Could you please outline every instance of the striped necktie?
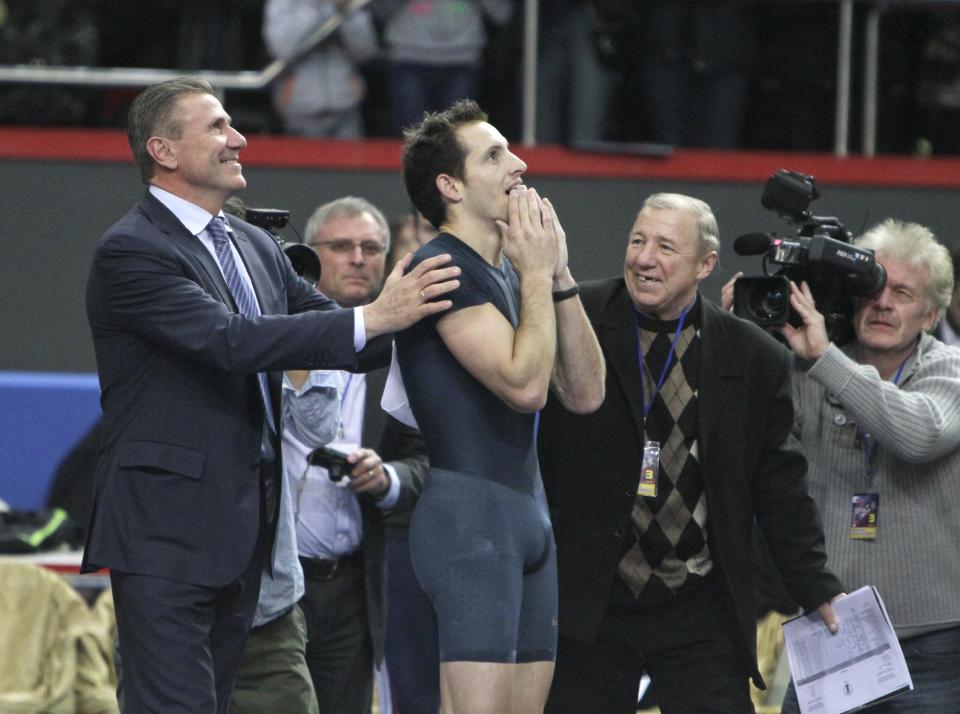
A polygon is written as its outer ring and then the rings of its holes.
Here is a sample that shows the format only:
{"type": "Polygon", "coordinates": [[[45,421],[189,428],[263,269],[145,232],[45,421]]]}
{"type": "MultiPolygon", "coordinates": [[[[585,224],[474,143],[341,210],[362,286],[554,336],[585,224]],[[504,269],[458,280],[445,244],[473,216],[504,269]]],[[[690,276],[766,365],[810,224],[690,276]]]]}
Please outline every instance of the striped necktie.
{"type": "MultiPolygon", "coordinates": [[[[256,317],[261,314],[251,287],[241,276],[234,259],[224,221],[220,216],[215,216],[205,228],[213,240],[216,254],[229,290],[241,314],[248,317],[256,317]]],[[[267,422],[272,432],[277,433],[270,401],[266,374],[260,371],[257,376],[267,422]]]]}

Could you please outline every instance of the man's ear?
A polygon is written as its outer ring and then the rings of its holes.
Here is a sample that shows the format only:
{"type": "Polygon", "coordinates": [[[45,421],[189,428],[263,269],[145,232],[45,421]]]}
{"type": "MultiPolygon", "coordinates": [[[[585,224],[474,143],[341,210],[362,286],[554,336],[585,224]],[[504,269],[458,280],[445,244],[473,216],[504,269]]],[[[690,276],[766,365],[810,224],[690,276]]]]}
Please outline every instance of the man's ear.
{"type": "Polygon", "coordinates": [[[146,144],[148,152],[157,164],[171,170],[177,167],[177,159],[169,141],[160,137],[151,137],[146,144]]]}
{"type": "Polygon", "coordinates": [[[436,186],[441,195],[447,200],[454,203],[462,201],[461,182],[448,174],[442,173],[436,177],[436,186]]]}
{"type": "Polygon", "coordinates": [[[712,272],[718,260],[718,255],[716,251],[709,251],[701,260],[697,272],[697,277],[700,281],[706,279],[712,272]]]}

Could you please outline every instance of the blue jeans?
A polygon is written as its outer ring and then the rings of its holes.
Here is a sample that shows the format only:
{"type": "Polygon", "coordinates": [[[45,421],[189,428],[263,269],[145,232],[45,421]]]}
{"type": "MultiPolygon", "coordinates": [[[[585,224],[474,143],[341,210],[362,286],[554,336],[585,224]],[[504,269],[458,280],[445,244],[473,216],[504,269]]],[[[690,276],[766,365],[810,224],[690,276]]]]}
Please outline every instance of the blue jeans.
{"type": "Polygon", "coordinates": [[[602,66],[596,53],[591,35],[591,8],[585,3],[572,5],[550,21],[542,24],[539,56],[537,92],[536,141],[541,144],[560,144],[575,145],[579,142],[601,141],[613,89],[616,82],[616,73],[602,66]]]}
{"type": "Polygon", "coordinates": [[[422,120],[424,111],[440,111],[446,109],[456,101],[463,98],[476,99],[479,88],[479,67],[473,64],[457,65],[431,65],[402,62],[392,62],[389,69],[392,132],[399,137],[404,128],[417,124],[422,120]]]}
{"type": "MultiPolygon", "coordinates": [[[[914,690],[896,697],[889,701],[870,707],[867,711],[877,714],[954,714],[960,705],[960,625],[951,628],[909,638],[903,639],[901,645],[914,686],[914,690]]],[[[791,682],[782,705],[781,714],[800,714],[793,683],[791,682]]]]}

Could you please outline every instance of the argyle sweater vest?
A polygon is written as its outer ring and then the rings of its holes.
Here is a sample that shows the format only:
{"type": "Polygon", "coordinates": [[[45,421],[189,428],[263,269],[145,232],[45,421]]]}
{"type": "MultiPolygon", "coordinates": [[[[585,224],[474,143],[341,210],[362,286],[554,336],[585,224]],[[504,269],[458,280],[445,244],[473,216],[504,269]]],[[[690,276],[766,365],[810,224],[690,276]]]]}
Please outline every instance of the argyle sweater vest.
{"type": "Polygon", "coordinates": [[[645,422],[645,442],[655,441],[660,443],[659,473],[656,496],[637,496],[631,514],[633,538],[627,541],[625,553],[618,567],[618,573],[641,606],[655,605],[696,587],[713,567],[707,537],[707,506],[698,454],[698,405],[697,396],[700,353],[700,301],[690,311],[676,340],[678,321],[660,322],[638,313],[637,327],[643,362],[643,400],[648,412],[645,422]]]}

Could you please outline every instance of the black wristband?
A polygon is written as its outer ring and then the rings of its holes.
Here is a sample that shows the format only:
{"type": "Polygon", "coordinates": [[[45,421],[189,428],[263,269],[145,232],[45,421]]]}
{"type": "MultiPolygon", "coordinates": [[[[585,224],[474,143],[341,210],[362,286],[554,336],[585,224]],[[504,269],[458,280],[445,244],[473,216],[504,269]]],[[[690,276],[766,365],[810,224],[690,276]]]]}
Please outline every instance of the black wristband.
{"type": "Polygon", "coordinates": [[[579,294],[579,286],[575,284],[573,287],[563,290],[553,292],[552,297],[554,302],[559,302],[573,297],[579,294]]]}

